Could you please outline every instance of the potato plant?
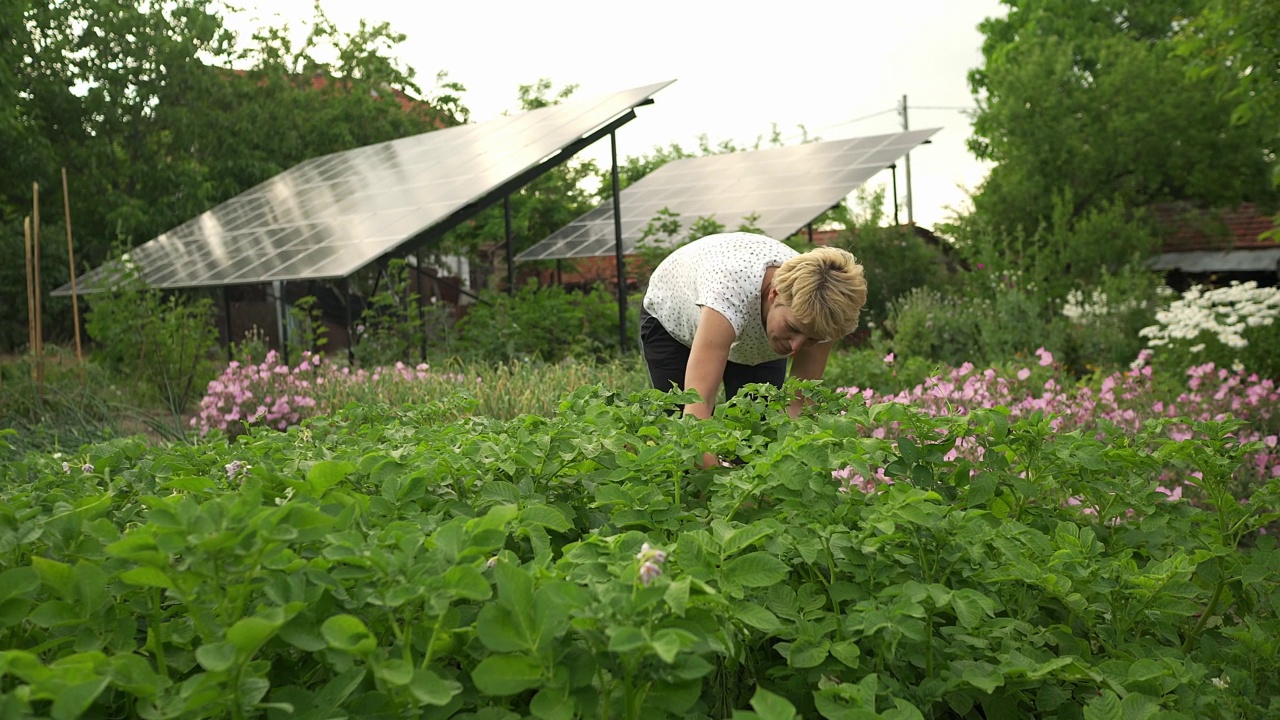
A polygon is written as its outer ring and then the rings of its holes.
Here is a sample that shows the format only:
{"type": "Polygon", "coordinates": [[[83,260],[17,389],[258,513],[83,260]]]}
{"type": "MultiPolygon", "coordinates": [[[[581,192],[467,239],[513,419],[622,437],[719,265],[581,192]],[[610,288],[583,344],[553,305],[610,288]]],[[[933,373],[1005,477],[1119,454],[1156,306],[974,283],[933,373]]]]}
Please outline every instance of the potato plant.
{"type": "Polygon", "coordinates": [[[1232,496],[1231,473],[1259,443],[1237,443],[1238,422],[1194,423],[1193,438],[1170,439],[1165,418],[1129,432],[1111,426],[1058,433],[1042,413],[1014,420],[999,408],[936,418],[896,402],[872,405],[802,383],[814,403],[795,421],[783,412],[785,392],[763,388],[701,423],[673,414],[682,396],[582,388],[564,398],[556,415],[500,421],[456,415],[449,402],[411,407],[356,405],[283,432],[256,429],[235,441],[153,447],[133,438],[86,446],[71,457],[0,451],[0,717],[320,720],[357,719],[787,718],[1227,718],[1280,716],[1280,554],[1267,526],[1276,521],[1280,479],[1232,496]],[[1171,472],[1200,473],[1191,491],[1176,501],[1155,488],[1171,472]],[[860,491],[837,479],[840,473],[877,473],[887,480],[860,491]],[[984,449],[979,460],[950,452],[961,438],[984,449]],[[696,469],[703,451],[718,452],[725,467],[696,469]],[[899,430],[890,438],[869,432],[888,423],[899,430]]]}

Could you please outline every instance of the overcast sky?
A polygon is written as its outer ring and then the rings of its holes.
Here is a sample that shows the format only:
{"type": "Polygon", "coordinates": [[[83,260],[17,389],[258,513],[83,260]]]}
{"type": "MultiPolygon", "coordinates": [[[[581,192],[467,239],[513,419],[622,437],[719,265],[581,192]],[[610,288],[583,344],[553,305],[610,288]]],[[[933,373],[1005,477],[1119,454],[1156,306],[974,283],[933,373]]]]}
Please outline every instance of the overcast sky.
{"type": "MultiPolygon", "coordinates": [[[[401,60],[416,71],[419,84],[427,90],[440,70],[467,88],[462,97],[476,123],[518,110],[518,87],[547,77],[555,87],[578,84],[577,96],[604,94],[667,80],[676,81],[654,96],[655,104],[638,109],[638,118],[617,131],[620,156],[640,155],[673,142],[694,150],[699,135],[748,145],[776,124],[789,145],[799,142],[802,125],[813,136],[829,140],[892,132],[902,128],[896,106],[908,95],[910,128],[941,127],[941,131],[911,156],[915,220],[929,227],[967,203],[965,189],[977,187],[987,170],[965,149],[971,122],[959,109],[973,107],[965,74],[981,64],[979,21],[1005,12],[996,0],[786,0],[774,3],[709,0],[649,0],[640,4],[578,0],[321,0],[325,12],[344,32],[356,29],[359,20],[384,21],[409,37],[400,48],[401,60]]],[[[287,21],[298,27],[311,17],[315,0],[241,0],[246,14],[230,19],[229,25],[237,30],[287,21]]],[[[609,146],[607,138],[583,152],[607,167],[609,146]]],[[[890,187],[891,177],[886,170],[867,184],[890,187]]],[[[899,175],[899,195],[905,205],[905,176],[899,175]]]]}

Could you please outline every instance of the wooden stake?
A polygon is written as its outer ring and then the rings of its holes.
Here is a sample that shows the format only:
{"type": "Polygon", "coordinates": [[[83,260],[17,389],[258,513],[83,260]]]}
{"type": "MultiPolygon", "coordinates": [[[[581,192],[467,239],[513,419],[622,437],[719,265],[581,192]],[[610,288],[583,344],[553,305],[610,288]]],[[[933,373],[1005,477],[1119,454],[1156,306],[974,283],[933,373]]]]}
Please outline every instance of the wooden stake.
{"type": "Polygon", "coordinates": [[[33,355],[35,350],[35,310],[33,284],[32,247],[31,224],[31,217],[27,215],[24,219],[24,239],[25,261],[28,319],[28,346],[27,351],[28,355],[33,355]]]}
{"type": "Polygon", "coordinates": [[[76,357],[80,384],[83,385],[84,376],[78,305],[78,298],[76,286],[76,272],[73,247],[67,175],[66,168],[62,167],[62,175],[68,255],[73,311],[73,323],[75,338],[76,357]]]}
{"type": "Polygon", "coordinates": [[[36,332],[36,356],[37,388],[42,396],[44,370],[43,361],[42,302],[42,289],[40,273],[40,229],[39,206],[39,189],[38,182],[33,182],[33,219],[32,223],[34,280],[36,332]]]}

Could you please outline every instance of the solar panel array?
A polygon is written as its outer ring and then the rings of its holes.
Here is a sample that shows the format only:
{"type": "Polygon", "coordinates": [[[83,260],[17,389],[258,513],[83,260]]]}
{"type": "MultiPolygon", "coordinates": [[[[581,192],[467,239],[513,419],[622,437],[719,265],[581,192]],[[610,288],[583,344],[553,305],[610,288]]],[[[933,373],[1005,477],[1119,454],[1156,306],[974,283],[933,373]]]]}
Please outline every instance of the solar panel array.
{"type": "MultiPolygon", "coordinates": [[[[936,128],[882,135],[683,159],[669,162],[623,190],[619,197],[624,255],[632,253],[649,223],[665,209],[676,214],[684,229],[699,218],[710,217],[732,231],[750,219],[751,224],[773,238],[787,238],[839,202],[851,192],[937,132],[936,128]]],[[[516,260],[565,259],[603,256],[615,254],[614,210],[611,201],[592,210],[518,255],[516,260]]]]}
{"type": "MultiPolygon", "coordinates": [[[[444,129],[310,159],[131,250],[130,258],[148,283],[158,288],[188,288],[347,276],[491,194],[497,188],[548,161],[562,149],[614,122],[674,81],[666,81],[595,98],[580,99],[487,122],[444,129]]],[[[80,292],[102,289],[114,282],[107,265],[88,272],[77,281],[80,292]]],[[[54,292],[70,294],[70,283],[54,292]]]]}

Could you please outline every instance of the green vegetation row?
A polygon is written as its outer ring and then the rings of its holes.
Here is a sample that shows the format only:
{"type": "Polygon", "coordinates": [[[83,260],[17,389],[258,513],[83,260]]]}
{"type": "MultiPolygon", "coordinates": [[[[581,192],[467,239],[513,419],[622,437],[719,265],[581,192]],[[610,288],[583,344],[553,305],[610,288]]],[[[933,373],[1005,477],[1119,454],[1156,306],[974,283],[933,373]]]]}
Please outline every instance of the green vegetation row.
{"type": "Polygon", "coordinates": [[[136,439],[117,440],[59,456],[7,452],[0,464],[0,710],[5,718],[301,718],[832,718],[1231,718],[1280,716],[1280,552],[1262,528],[1275,521],[1280,479],[1235,498],[1227,481],[1255,444],[1234,442],[1235,423],[1196,423],[1192,438],[1174,441],[1158,421],[1129,436],[1108,425],[1063,434],[1041,414],[1013,422],[999,409],[937,419],[898,404],[868,406],[809,386],[814,412],[790,421],[776,389],[732,402],[710,421],[694,422],[671,412],[684,398],[583,387],[565,397],[556,416],[458,419],[452,401],[415,407],[358,406],[283,432],[256,431],[234,442],[153,448],[136,439]],[[1154,490],[1158,477],[1196,471],[1201,477],[1183,501],[1154,490]],[[889,481],[865,493],[833,477],[845,469],[870,478],[880,468],[889,481]],[[731,461],[725,468],[693,469],[705,449],[731,461]],[[902,429],[879,439],[869,430],[889,422],[902,429]],[[949,452],[963,439],[981,461],[949,452]]]}

